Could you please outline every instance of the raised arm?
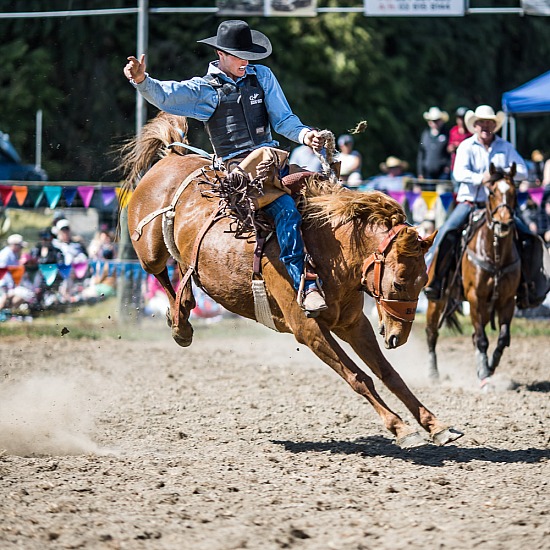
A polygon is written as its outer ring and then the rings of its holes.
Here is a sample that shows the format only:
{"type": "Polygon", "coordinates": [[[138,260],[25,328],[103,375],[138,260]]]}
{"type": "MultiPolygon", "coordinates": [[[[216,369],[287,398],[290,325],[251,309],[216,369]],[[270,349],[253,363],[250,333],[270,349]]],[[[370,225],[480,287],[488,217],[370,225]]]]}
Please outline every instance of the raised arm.
{"type": "Polygon", "coordinates": [[[130,56],[127,58],[128,62],[123,70],[124,74],[128,80],[133,80],[136,84],[140,84],[146,77],[146,71],[145,54],[142,54],[139,60],[135,56],[130,56]]]}

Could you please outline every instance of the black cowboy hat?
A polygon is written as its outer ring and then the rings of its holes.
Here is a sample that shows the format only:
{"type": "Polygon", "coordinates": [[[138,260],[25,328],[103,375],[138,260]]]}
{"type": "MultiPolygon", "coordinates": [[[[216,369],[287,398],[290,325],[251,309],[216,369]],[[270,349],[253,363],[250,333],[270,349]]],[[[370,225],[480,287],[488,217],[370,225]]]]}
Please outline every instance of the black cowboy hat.
{"type": "Polygon", "coordinates": [[[216,36],[198,41],[214,48],[248,61],[264,59],[270,55],[272,51],[272,47],[270,41],[265,35],[258,31],[252,30],[246,22],[238,20],[228,20],[219,25],[216,36]]]}

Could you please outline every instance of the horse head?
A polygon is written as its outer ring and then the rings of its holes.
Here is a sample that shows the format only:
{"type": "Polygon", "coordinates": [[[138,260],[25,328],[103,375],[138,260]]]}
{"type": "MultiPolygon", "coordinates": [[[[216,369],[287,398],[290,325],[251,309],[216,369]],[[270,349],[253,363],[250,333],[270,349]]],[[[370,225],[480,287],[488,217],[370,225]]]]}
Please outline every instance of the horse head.
{"type": "Polygon", "coordinates": [[[493,230],[494,234],[497,238],[502,238],[508,236],[514,225],[514,218],[513,214],[516,206],[516,190],[514,182],[514,177],[516,173],[516,163],[512,164],[509,171],[497,168],[491,163],[489,171],[491,178],[486,184],[489,194],[486,205],[487,209],[487,221],[489,228],[493,230]]]}
{"type": "Polygon", "coordinates": [[[436,233],[422,240],[415,229],[404,224],[400,224],[391,229],[376,251],[364,261],[362,275],[362,283],[367,293],[375,298],[379,319],[379,332],[384,338],[386,348],[393,349],[407,342],[415,316],[419,294],[427,282],[426,265],[423,256],[431,246],[436,233]]]}

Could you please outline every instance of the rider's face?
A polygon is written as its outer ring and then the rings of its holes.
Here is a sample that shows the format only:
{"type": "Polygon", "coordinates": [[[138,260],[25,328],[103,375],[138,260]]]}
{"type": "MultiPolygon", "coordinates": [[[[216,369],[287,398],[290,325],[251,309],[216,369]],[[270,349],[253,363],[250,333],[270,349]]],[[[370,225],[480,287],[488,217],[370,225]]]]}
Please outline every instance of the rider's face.
{"type": "Polygon", "coordinates": [[[246,66],[248,65],[248,61],[229,54],[221,51],[218,52],[219,58],[219,69],[235,81],[239,78],[244,76],[246,71],[246,66]]]}
{"type": "Polygon", "coordinates": [[[480,119],[475,122],[474,127],[482,139],[486,139],[491,138],[493,134],[496,127],[496,123],[494,120],[480,119]]]}

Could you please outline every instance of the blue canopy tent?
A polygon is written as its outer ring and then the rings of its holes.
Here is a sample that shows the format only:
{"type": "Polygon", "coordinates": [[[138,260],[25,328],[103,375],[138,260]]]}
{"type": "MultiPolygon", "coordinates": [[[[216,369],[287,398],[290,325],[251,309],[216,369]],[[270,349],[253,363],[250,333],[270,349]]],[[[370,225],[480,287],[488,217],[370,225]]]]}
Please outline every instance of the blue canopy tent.
{"type": "Polygon", "coordinates": [[[542,113],[550,113],[550,71],[547,72],[515,89],[504,93],[502,97],[502,108],[506,115],[506,119],[503,128],[503,137],[508,140],[508,130],[510,130],[510,140],[515,147],[516,145],[516,116],[537,114],[542,113]]]}

